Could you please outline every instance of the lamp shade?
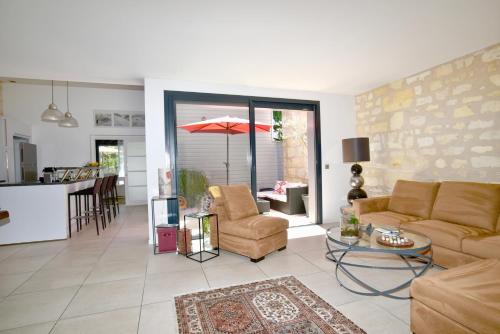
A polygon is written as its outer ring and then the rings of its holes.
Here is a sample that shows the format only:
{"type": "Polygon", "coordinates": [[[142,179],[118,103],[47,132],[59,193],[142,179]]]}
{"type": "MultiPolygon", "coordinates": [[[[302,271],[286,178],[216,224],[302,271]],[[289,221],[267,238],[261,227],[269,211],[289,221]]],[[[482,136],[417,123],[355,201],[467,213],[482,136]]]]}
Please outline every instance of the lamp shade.
{"type": "Polygon", "coordinates": [[[343,162],[347,163],[350,162],[355,162],[370,161],[369,138],[367,137],[359,137],[357,138],[351,138],[343,139],[342,144],[343,162]]]}
{"type": "Polygon", "coordinates": [[[72,128],[77,127],[79,126],[78,121],[74,118],[70,112],[66,112],[63,120],[59,121],[58,125],[61,127],[72,128]]]}

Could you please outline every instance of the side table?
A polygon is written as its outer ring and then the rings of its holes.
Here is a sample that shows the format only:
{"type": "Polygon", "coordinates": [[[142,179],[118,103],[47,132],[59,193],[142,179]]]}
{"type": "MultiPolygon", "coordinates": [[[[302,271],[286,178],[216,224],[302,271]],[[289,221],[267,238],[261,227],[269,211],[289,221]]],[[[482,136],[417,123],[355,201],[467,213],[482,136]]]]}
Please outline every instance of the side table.
{"type": "MultiPolygon", "coordinates": [[[[217,237],[217,245],[219,245],[219,234],[218,215],[214,213],[199,212],[195,213],[184,215],[184,227],[187,232],[186,218],[194,219],[198,219],[198,230],[199,232],[197,236],[192,236],[193,242],[197,238],[199,241],[199,250],[195,252],[186,253],[186,257],[200,263],[204,262],[219,256],[220,254],[220,249],[221,248],[217,247],[216,252],[213,250],[205,250],[205,232],[203,228],[203,219],[210,219],[210,217],[215,217],[217,227],[216,231],[217,237]],[[208,256],[204,258],[204,254],[208,256]]],[[[187,233],[183,234],[186,238],[187,233]]],[[[187,245],[187,240],[185,240],[185,244],[187,245]]]]}

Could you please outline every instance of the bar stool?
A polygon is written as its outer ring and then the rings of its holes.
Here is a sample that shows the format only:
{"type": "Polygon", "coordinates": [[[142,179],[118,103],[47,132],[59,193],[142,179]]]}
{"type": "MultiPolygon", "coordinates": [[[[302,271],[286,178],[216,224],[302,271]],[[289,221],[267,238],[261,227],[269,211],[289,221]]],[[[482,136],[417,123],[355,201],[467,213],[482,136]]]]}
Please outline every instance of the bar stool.
{"type": "Polygon", "coordinates": [[[113,180],[112,196],[114,197],[118,214],[120,213],[118,197],[117,187],[118,175],[115,174],[113,180]]]}
{"type": "Polygon", "coordinates": [[[82,228],[82,223],[83,218],[86,222],[86,226],[90,221],[91,213],[96,222],[97,235],[99,235],[98,216],[99,214],[101,217],[102,228],[105,229],[106,225],[104,210],[103,206],[104,204],[101,194],[103,179],[96,179],[93,187],[88,188],[68,194],[69,237],[71,238],[71,221],[75,219],[78,233],[82,228]],[[75,196],[75,209],[76,215],[71,218],[71,196],[75,196]],[[81,206],[81,199],[83,195],[85,208],[83,212],[81,206]],[[90,210],[90,198],[92,198],[92,210],[90,210]]]}
{"type": "Polygon", "coordinates": [[[108,222],[111,223],[111,209],[110,207],[108,194],[109,192],[109,185],[110,185],[112,181],[111,176],[105,176],[103,179],[100,191],[100,197],[102,198],[103,206],[103,212],[108,214],[108,222]]]}

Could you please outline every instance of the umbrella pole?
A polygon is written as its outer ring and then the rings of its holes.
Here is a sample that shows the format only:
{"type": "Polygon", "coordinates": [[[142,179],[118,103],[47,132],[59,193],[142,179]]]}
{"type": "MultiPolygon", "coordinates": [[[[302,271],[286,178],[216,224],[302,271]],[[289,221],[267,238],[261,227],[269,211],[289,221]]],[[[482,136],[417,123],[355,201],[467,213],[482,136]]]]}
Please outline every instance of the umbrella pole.
{"type": "Polygon", "coordinates": [[[229,182],[229,134],[230,133],[226,132],[226,183],[228,186],[229,182]]]}

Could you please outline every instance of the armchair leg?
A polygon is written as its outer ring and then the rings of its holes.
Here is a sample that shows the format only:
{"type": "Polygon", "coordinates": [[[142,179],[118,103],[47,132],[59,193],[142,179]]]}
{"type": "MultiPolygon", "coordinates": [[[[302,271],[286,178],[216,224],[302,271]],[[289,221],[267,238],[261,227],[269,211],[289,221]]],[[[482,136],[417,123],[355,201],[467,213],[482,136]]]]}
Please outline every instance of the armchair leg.
{"type": "Polygon", "coordinates": [[[255,263],[259,262],[265,258],[265,256],[264,256],[262,257],[261,257],[257,259],[252,259],[251,257],[250,261],[254,263],[255,263]]]}
{"type": "Polygon", "coordinates": [[[278,251],[282,251],[286,249],[287,246],[286,245],[278,249],[278,251]]]}

